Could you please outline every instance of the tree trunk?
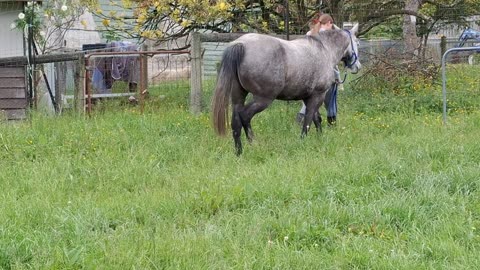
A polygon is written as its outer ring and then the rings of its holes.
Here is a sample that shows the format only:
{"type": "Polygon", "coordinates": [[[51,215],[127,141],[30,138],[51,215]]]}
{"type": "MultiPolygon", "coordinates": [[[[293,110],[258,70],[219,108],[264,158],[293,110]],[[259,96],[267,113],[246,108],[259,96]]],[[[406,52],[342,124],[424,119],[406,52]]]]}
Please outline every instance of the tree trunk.
{"type": "Polygon", "coordinates": [[[342,29],[344,20],[342,11],[343,9],[343,1],[341,0],[332,0],[327,3],[329,3],[328,7],[329,5],[330,14],[333,18],[335,20],[335,24],[342,29]]]}
{"type": "MultiPolygon", "coordinates": [[[[405,49],[404,47],[405,56],[411,58],[417,54],[417,50],[419,46],[419,40],[417,36],[416,27],[416,17],[409,15],[404,15],[403,24],[403,34],[405,49]]],[[[405,5],[405,10],[409,10],[414,12],[418,12],[419,8],[420,2],[419,0],[406,0],[405,5]]]]}

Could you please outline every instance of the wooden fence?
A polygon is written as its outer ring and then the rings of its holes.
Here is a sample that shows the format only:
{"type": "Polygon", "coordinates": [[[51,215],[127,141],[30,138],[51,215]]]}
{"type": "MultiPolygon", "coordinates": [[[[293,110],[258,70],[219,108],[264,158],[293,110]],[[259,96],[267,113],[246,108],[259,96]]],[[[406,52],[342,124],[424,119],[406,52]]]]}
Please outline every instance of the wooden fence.
{"type": "MultiPolygon", "coordinates": [[[[83,91],[84,87],[84,72],[82,72],[85,68],[83,64],[84,52],[77,52],[73,53],[68,53],[44,55],[35,56],[30,63],[26,56],[20,56],[0,58],[0,67],[6,72],[1,72],[3,80],[9,80],[12,84],[8,91],[4,90],[3,100],[0,104],[0,108],[8,109],[7,119],[25,118],[25,110],[28,106],[35,107],[38,99],[37,92],[33,86],[31,90],[26,87],[29,79],[26,72],[27,66],[36,66],[49,63],[55,63],[56,74],[65,74],[65,67],[64,63],[73,61],[77,63],[75,70],[75,92],[83,91]],[[11,77],[12,71],[15,82],[13,82],[11,77]]],[[[51,97],[53,101],[60,100],[60,94],[65,87],[65,79],[61,75],[55,82],[56,89],[60,91],[55,92],[56,98],[50,90],[50,86],[48,86],[51,97]]],[[[45,73],[36,71],[32,77],[36,79],[41,77],[46,78],[45,73]]],[[[53,102],[56,107],[61,104],[58,102],[53,102]]],[[[74,103],[79,105],[79,102],[74,103]]]]}
{"type": "Polygon", "coordinates": [[[15,120],[20,120],[26,118],[26,110],[28,105],[26,87],[25,72],[23,67],[0,67],[0,119],[15,120]]]}

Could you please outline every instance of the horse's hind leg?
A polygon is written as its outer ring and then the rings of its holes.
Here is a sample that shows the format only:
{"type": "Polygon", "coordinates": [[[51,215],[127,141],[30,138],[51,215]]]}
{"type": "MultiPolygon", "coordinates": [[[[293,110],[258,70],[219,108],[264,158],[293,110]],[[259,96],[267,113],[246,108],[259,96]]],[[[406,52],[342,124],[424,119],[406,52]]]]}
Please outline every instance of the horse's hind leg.
{"type": "Polygon", "coordinates": [[[241,138],[242,121],[240,115],[241,108],[238,107],[243,107],[243,105],[234,105],[232,115],[231,128],[232,126],[232,135],[234,140],[236,152],[237,156],[238,155],[242,154],[243,149],[242,145],[241,138]]]}
{"type": "Polygon", "coordinates": [[[244,104],[247,92],[242,89],[238,89],[240,90],[232,92],[232,102],[233,108],[231,125],[232,129],[232,134],[234,141],[236,151],[236,155],[242,154],[243,150],[241,139],[241,130],[243,126],[243,121],[241,115],[245,108],[244,104]]]}
{"type": "Polygon", "coordinates": [[[320,132],[321,134],[322,130],[321,124],[322,120],[319,112],[318,110],[314,113],[313,120],[313,121],[315,125],[317,132],[320,132]]]}
{"type": "Polygon", "coordinates": [[[248,141],[251,142],[253,141],[254,135],[253,131],[251,127],[251,119],[258,113],[266,109],[272,102],[272,100],[265,98],[254,96],[254,100],[245,106],[245,108],[241,113],[242,124],[245,131],[246,135],[248,141]]]}

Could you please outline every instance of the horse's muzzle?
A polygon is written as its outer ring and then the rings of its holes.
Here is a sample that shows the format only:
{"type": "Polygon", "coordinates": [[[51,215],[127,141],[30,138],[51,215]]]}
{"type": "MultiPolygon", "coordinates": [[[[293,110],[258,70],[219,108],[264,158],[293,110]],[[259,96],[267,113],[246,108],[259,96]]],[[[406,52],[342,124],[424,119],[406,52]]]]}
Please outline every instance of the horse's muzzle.
{"type": "Polygon", "coordinates": [[[361,68],[361,67],[360,63],[357,63],[357,64],[350,68],[352,74],[357,74],[361,68]]]}

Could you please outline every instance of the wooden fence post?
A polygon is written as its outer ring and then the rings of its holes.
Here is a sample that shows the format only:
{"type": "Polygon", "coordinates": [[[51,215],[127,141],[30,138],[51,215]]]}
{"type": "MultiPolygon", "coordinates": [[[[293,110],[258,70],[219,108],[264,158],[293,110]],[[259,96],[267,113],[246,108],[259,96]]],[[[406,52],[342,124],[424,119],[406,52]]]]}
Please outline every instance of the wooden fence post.
{"type": "MultiPolygon", "coordinates": [[[[140,111],[143,115],[144,110],[145,98],[145,94],[147,93],[148,85],[148,56],[145,54],[140,54],[140,76],[139,80],[140,80],[138,87],[138,94],[140,101],[140,111]]],[[[141,51],[148,51],[148,47],[145,43],[142,47],[141,51]]]]}
{"type": "Polygon", "coordinates": [[[63,102],[63,97],[66,93],[66,74],[67,66],[65,62],[58,62],[54,64],[55,76],[55,99],[56,103],[55,104],[56,106],[55,111],[59,114],[62,110],[63,102]]]}
{"type": "Polygon", "coordinates": [[[442,59],[442,58],[445,53],[447,49],[447,41],[446,36],[443,35],[441,38],[440,47],[441,52],[440,59],[442,59]]]}
{"type": "Polygon", "coordinates": [[[75,79],[74,100],[74,105],[75,111],[83,114],[85,111],[85,74],[86,70],[85,63],[85,57],[82,53],[78,57],[76,64],[74,81],[75,79]]]}
{"type": "Polygon", "coordinates": [[[202,87],[202,65],[201,44],[200,33],[196,32],[192,33],[191,60],[191,82],[190,105],[190,110],[193,114],[198,115],[201,111],[202,87]]]}
{"type": "MultiPolygon", "coordinates": [[[[143,67],[142,66],[143,72],[141,80],[143,80],[144,89],[141,90],[143,91],[147,89],[148,89],[148,57],[146,54],[142,54],[143,62],[142,61],[143,67]]],[[[148,47],[145,43],[142,47],[142,51],[147,51],[148,49],[148,47]]]]}

